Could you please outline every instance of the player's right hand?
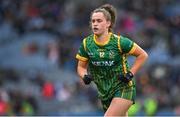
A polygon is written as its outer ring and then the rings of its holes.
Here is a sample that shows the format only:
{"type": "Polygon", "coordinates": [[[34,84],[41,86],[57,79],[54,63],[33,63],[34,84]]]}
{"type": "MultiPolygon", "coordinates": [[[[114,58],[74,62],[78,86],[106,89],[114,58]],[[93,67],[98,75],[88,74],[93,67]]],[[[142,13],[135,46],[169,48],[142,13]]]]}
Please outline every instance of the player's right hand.
{"type": "Polygon", "coordinates": [[[87,85],[91,83],[92,80],[93,82],[93,79],[91,75],[84,75],[83,79],[82,79],[85,85],[86,84],[87,85]]]}

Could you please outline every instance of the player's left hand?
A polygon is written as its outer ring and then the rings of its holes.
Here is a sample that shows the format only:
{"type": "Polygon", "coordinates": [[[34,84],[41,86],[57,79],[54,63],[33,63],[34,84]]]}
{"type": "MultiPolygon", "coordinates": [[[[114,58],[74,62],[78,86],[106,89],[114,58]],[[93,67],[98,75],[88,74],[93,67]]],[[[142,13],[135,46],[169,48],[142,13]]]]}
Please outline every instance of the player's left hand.
{"type": "Polygon", "coordinates": [[[132,72],[128,71],[130,72],[128,72],[124,75],[120,75],[119,78],[119,80],[125,83],[129,83],[129,81],[131,81],[134,76],[132,72]]]}

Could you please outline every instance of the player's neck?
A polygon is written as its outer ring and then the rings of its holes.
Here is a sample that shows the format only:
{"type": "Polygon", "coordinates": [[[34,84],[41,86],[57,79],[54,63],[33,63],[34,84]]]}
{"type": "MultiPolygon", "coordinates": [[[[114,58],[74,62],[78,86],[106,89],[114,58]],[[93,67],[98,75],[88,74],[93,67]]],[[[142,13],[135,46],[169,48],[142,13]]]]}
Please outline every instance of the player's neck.
{"type": "Polygon", "coordinates": [[[100,35],[96,35],[96,40],[101,43],[108,41],[109,37],[109,32],[106,32],[100,35]]]}

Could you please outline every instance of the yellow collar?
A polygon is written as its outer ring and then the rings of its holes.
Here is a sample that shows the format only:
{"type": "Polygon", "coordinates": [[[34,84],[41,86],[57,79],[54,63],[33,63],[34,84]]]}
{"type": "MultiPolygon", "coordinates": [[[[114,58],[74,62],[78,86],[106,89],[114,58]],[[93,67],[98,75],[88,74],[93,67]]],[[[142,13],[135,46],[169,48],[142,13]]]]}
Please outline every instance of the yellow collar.
{"type": "Polygon", "coordinates": [[[111,32],[109,33],[107,39],[108,37],[107,41],[101,43],[97,41],[97,37],[98,36],[94,35],[94,39],[93,37],[95,43],[100,46],[103,46],[109,43],[110,39],[112,33],[111,32]]]}

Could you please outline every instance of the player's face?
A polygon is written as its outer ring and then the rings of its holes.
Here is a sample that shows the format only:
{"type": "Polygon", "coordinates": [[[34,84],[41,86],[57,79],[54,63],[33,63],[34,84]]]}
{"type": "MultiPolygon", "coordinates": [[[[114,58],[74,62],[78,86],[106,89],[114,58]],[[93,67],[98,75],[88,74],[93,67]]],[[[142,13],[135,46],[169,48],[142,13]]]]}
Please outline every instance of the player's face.
{"type": "Polygon", "coordinates": [[[91,25],[93,33],[97,35],[100,35],[107,31],[108,31],[110,25],[110,21],[107,21],[103,13],[101,12],[95,12],[97,13],[93,13],[91,19],[91,25]]]}

